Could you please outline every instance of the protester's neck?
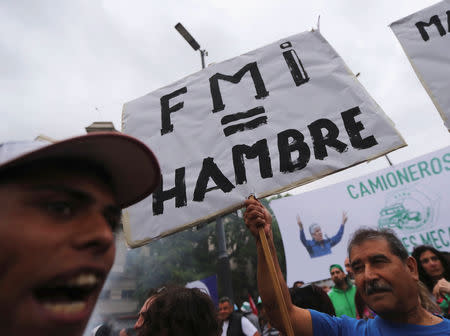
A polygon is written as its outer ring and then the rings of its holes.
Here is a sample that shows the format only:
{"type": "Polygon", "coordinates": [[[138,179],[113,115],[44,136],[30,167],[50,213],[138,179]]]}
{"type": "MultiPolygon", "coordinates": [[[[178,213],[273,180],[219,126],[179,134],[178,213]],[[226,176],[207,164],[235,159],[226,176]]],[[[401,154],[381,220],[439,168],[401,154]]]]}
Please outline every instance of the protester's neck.
{"type": "Polygon", "coordinates": [[[347,281],[343,281],[343,282],[336,284],[335,285],[336,288],[344,291],[347,290],[348,286],[347,281]]]}
{"type": "Polygon", "coordinates": [[[442,319],[432,314],[426,310],[419,303],[408,311],[395,314],[396,313],[379,314],[382,318],[388,321],[398,323],[406,324],[425,325],[433,325],[442,322],[442,319]]]}

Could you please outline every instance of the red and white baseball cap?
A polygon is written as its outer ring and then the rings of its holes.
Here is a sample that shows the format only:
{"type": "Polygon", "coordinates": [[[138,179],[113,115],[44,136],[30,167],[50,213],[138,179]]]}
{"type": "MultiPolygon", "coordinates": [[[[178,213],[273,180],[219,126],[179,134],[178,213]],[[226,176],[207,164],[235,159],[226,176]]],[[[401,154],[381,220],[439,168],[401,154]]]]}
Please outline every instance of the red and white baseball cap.
{"type": "Polygon", "coordinates": [[[135,138],[116,132],[97,132],[52,143],[40,141],[12,142],[0,144],[0,174],[6,170],[12,169],[38,161],[50,159],[66,160],[66,159],[90,162],[102,167],[111,178],[119,206],[124,208],[140,201],[152,193],[160,183],[161,172],[157,159],[151,150],[143,143],[135,138]]]}

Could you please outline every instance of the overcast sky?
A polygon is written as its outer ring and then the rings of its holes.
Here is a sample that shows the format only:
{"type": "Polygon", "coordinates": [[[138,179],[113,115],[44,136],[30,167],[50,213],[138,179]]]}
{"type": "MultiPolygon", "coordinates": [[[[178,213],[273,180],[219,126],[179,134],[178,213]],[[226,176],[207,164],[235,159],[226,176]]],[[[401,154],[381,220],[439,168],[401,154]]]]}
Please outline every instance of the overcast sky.
{"type": "MultiPolygon", "coordinates": [[[[409,146],[392,153],[389,158],[395,163],[450,145],[450,136],[433,104],[418,80],[396,38],[388,26],[392,22],[435,3],[435,0],[348,0],[344,1],[328,0],[302,1],[226,0],[189,1],[115,0],[102,1],[92,0],[2,0],[0,4],[0,88],[0,108],[2,119],[0,126],[0,142],[15,140],[32,139],[41,134],[57,139],[84,133],[84,128],[93,122],[101,120],[113,121],[117,129],[121,129],[122,104],[200,70],[200,54],[193,51],[173,27],[180,21],[208,52],[207,63],[220,62],[297,33],[316,28],[319,14],[321,33],[337,51],[354,73],[361,72],[360,81],[393,121],[409,146]]],[[[383,158],[373,163],[364,164],[340,174],[340,179],[352,177],[387,166],[383,158]]],[[[319,182],[336,181],[337,177],[319,182]]]]}

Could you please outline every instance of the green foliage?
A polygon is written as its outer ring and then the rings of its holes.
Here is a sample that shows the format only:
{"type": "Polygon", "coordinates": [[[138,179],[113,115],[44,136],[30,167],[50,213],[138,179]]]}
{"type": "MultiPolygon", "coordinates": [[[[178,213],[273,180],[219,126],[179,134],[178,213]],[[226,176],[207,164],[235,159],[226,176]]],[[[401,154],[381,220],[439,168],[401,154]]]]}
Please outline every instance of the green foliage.
{"type": "MultiPolygon", "coordinates": [[[[234,214],[230,214],[222,218],[225,226],[226,242],[229,251],[229,255],[232,266],[237,266],[232,268],[232,280],[234,296],[237,303],[248,300],[248,293],[256,300],[258,294],[256,269],[257,271],[257,260],[256,245],[254,239],[241,218],[234,214]]],[[[274,242],[277,252],[279,262],[284,276],[286,275],[285,257],[283,244],[277,221],[270,207],[267,198],[260,201],[268,208],[272,215],[273,219],[273,224],[272,228],[273,232],[274,242]]]]}
{"type": "Polygon", "coordinates": [[[136,296],[140,302],[145,301],[146,294],[150,288],[157,288],[163,285],[174,284],[183,285],[188,282],[200,279],[216,273],[214,252],[208,250],[208,238],[213,230],[213,226],[208,225],[199,230],[193,229],[189,229],[161,239],[146,246],[128,252],[126,266],[126,272],[137,279],[137,283],[136,296]]]}
{"type": "MultiPolygon", "coordinates": [[[[215,221],[193,229],[189,229],[159,240],[141,248],[129,251],[127,256],[126,269],[127,274],[136,278],[137,282],[136,296],[142,304],[145,300],[146,294],[150,288],[156,288],[163,285],[174,284],[183,285],[188,282],[198,280],[217,273],[217,244],[215,228],[215,221]]],[[[245,226],[242,218],[234,212],[222,218],[224,226],[226,241],[232,272],[232,282],[235,299],[238,304],[247,299],[249,292],[255,300],[258,296],[256,276],[257,259],[255,241],[245,226]]],[[[273,231],[274,241],[282,271],[285,277],[285,258],[283,245],[277,221],[273,215],[273,231]]],[[[268,200],[266,199],[260,200],[269,210],[273,214],[269,206],[269,200],[284,197],[279,195],[268,200]]],[[[219,297],[222,294],[219,287],[219,297]]]]}

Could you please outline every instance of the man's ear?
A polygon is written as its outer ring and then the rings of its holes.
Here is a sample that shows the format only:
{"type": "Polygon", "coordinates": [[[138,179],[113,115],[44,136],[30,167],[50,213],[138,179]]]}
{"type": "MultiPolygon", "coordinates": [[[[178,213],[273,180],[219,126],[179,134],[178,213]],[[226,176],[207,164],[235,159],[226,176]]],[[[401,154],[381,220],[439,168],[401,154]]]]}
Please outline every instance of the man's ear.
{"type": "Polygon", "coordinates": [[[417,263],[415,258],[411,256],[409,256],[406,261],[406,265],[410,272],[414,280],[418,281],[419,280],[417,263]]]}

